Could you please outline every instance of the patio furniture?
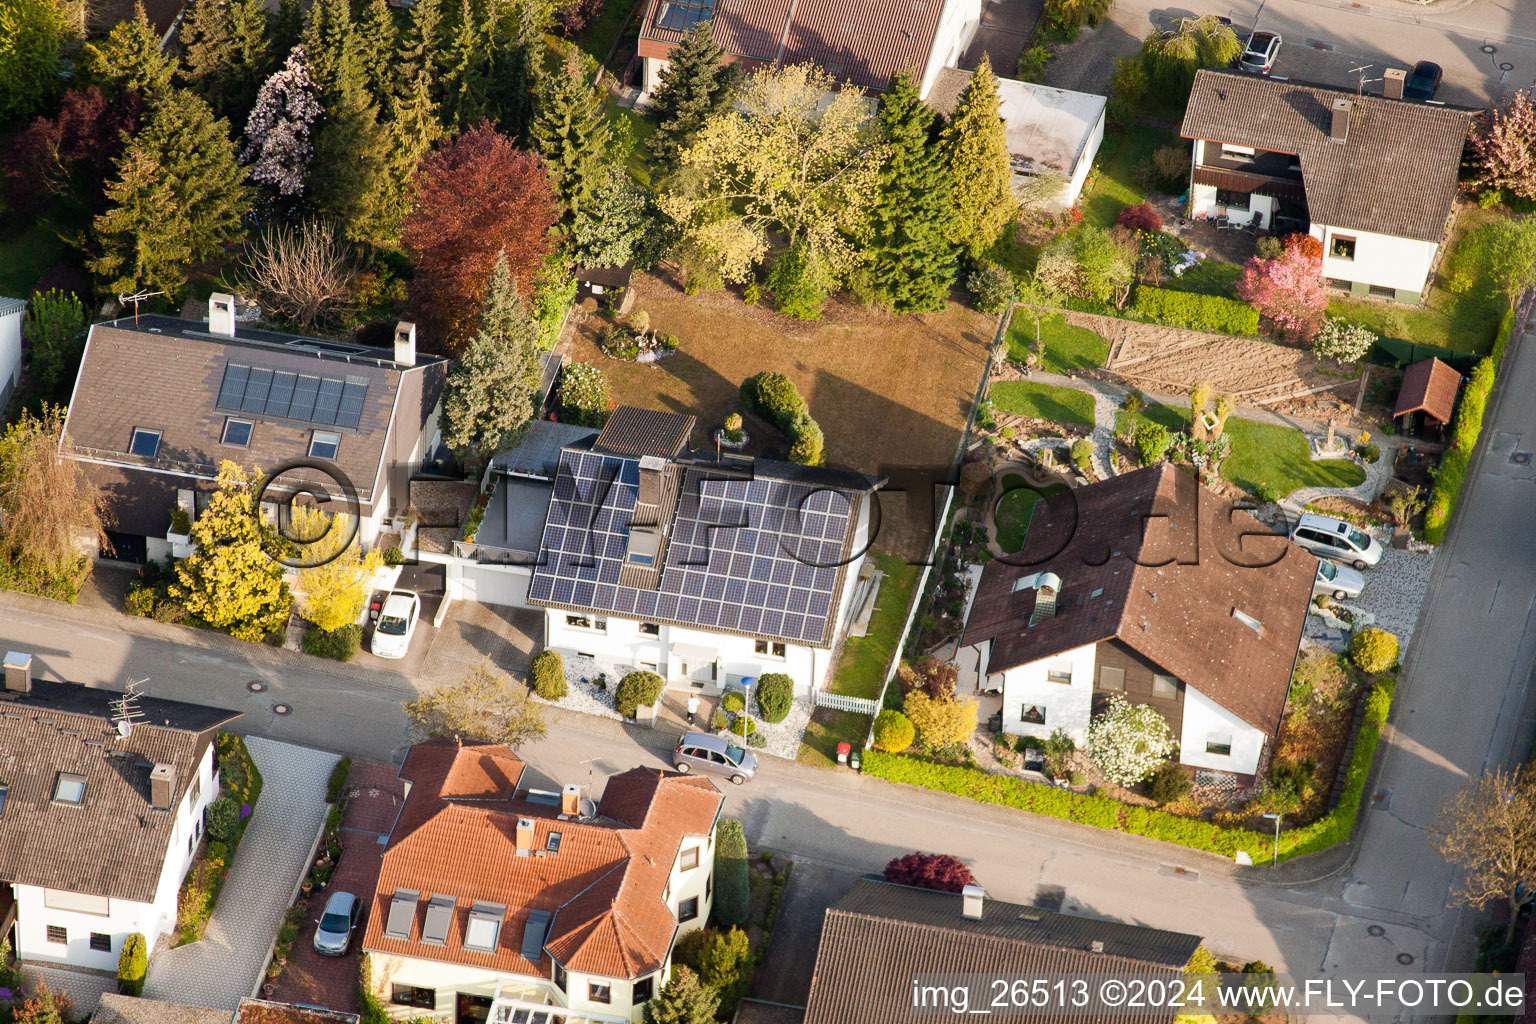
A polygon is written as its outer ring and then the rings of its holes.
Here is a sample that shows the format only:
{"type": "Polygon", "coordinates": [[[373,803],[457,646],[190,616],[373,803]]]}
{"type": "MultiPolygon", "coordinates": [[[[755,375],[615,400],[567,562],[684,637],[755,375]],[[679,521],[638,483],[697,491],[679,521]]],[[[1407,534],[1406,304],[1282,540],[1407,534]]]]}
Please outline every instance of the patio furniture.
{"type": "Polygon", "coordinates": [[[1263,216],[1262,212],[1258,211],[1254,211],[1246,223],[1241,223],[1238,225],[1239,229],[1254,233],[1258,231],[1262,222],[1263,216]]]}
{"type": "Polygon", "coordinates": [[[1231,223],[1229,217],[1224,213],[1216,216],[1216,228],[1219,230],[1225,230],[1231,228],[1231,223]]]}

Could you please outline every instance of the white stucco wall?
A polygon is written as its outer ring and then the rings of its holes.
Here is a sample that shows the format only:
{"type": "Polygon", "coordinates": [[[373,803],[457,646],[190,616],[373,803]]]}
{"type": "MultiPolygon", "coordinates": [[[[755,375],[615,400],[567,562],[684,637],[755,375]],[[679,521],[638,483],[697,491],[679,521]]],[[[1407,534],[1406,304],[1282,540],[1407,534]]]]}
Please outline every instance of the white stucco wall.
{"type": "Polygon", "coordinates": [[[21,306],[8,313],[0,314],[0,397],[7,397],[19,382],[22,363],[22,328],[26,307],[21,306]]]}
{"type": "Polygon", "coordinates": [[[1251,217],[1252,213],[1257,212],[1261,214],[1260,228],[1268,230],[1272,218],[1278,206],[1278,201],[1271,197],[1259,195],[1249,195],[1249,209],[1245,212],[1236,208],[1230,209],[1217,202],[1217,187],[1209,185],[1194,185],[1192,195],[1192,213],[1197,218],[1203,215],[1209,219],[1225,213],[1233,220],[1240,223],[1251,217]]]}
{"type": "Polygon", "coordinates": [[[175,826],[166,851],[153,903],[108,899],[106,915],[50,908],[48,892],[44,887],[18,884],[13,887],[17,900],[17,956],[24,960],[58,963],[115,972],[125,939],[133,933],[143,934],[151,948],[160,934],[170,931],[176,922],[177,895],[202,833],[202,814],[218,793],[213,770],[214,754],[211,743],[200,765],[196,794],[189,786],[178,809],[175,826]],[[111,951],[91,950],[90,937],[93,932],[112,936],[111,951]],[[60,944],[47,941],[48,926],[67,928],[67,943],[60,944]]]}
{"type": "Polygon", "coordinates": [[[1191,766],[1243,774],[1256,774],[1266,737],[1264,733],[1250,725],[1186,683],[1181,735],[1180,762],[1191,766]],[[1231,737],[1231,754],[1225,755],[1207,753],[1207,741],[1216,736],[1231,737]]]}
{"type": "MultiPolygon", "coordinates": [[[[981,20],[982,0],[946,0],[919,86],[919,95],[926,98],[940,69],[958,66],[959,59],[974,38],[981,20]]],[[[1005,77],[1012,74],[1013,68],[993,69],[1005,77]]]]}
{"type": "Polygon", "coordinates": [[[1063,730],[1078,743],[1084,743],[1091,715],[1096,669],[1096,646],[1091,644],[1006,671],[1003,689],[1002,722],[1004,731],[1009,734],[1048,737],[1057,729],[1063,730]],[[1020,719],[1025,705],[1039,705],[1046,709],[1045,725],[1026,723],[1020,719]],[[1046,677],[1051,668],[1069,668],[1072,676],[1071,683],[1052,682],[1046,677]]]}
{"type": "Polygon", "coordinates": [[[1323,273],[1325,278],[1354,282],[1417,293],[1423,291],[1438,248],[1438,243],[1350,229],[1338,228],[1312,223],[1311,235],[1319,239],[1324,247],[1323,273]],[[1354,260],[1341,259],[1333,255],[1335,236],[1356,239],[1354,260]]]}
{"type": "Polygon", "coordinates": [[[1105,116],[1101,114],[1072,174],[1064,192],[1065,206],[1070,207],[1077,203],[1086,180],[1104,138],[1105,124],[1105,116]]]}

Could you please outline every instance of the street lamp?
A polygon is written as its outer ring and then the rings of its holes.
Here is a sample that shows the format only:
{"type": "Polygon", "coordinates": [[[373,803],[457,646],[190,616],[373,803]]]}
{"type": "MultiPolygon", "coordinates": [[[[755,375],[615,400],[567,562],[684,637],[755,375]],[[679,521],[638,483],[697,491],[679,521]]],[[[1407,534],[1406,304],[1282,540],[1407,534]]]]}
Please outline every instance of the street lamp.
{"type": "Polygon", "coordinates": [[[1277,864],[1278,856],[1278,842],[1280,830],[1281,819],[1281,815],[1277,813],[1272,814],[1266,813],[1261,816],[1266,819],[1272,819],[1274,823],[1274,843],[1272,859],[1272,867],[1277,864]]]}

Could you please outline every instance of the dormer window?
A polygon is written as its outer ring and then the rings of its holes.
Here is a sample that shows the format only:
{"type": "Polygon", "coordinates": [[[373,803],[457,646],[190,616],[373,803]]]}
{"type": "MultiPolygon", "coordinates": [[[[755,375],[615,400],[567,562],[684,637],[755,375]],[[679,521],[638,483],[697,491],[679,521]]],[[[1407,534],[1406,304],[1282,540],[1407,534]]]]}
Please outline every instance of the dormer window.
{"type": "Polygon", "coordinates": [[[158,431],[144,428],[133,428],[130,443],[130,453],[136,456],[152,459],[157,456],[162,434],[158,431]]]}
{"type": "Polygon", "coordinates": [[[82,804],[86,781],[85,777],[76,774],[61,772],[56,776],[53,798],[55,803],[78,805],[82,804]]]}
{"type": "Polygon", "coordinates": [[[310,457],[321,459],[334,460],[339,448],[340,436],[336,434],[318,431],[313,431],[309,451],[310,457]]]}
{"type": "Polygon", "coordinates": [[[476,901],[472,908],[467,922],[463,944],[464,948],[475,951],[491,953],[496,952],[501,924],[506,912],[506,906],[476,901]]]}
{"type": "Polygon", "coordinates": [[[626,561],[631,564],[645,566],[655,566],[659,550],[659,537],[655,530],[647,528],[632,527],[629,532],[628,546],[626,553],[626,561]]]}
{"type": "Polygon", "coordinates": [[[230,418],[226,420],[220,443],[231,446],[242,447],[248,447],[252,436],[253,424],[249,421],[230,418]]]}
{"type": "Polygon", "coordinates": [[[1221,150],[1223,157],[1231,159],[1238,159],[1245,160],[1252,159],[1256,154],[1256,148],[1223,143],[1221,150]]]}

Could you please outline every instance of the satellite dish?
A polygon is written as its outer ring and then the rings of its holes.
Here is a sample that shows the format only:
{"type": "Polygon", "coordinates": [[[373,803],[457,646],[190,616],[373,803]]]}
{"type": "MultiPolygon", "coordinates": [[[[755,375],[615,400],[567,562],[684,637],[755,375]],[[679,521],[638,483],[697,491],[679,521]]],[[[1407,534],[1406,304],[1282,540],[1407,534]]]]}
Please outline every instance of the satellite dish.
{"type": "Polygon", "coordinates": [[[582,817],[593,817],[596,813],[596,804],[590,799],[582,798],[579,806],[582,817]]]}
{"type": "Polygon", "coordinates": [[[116,725],[117,731],[120,737],[126,738],[130,736],[132,729],[132,723],[125,719],[118,721],[116,725]]]}

